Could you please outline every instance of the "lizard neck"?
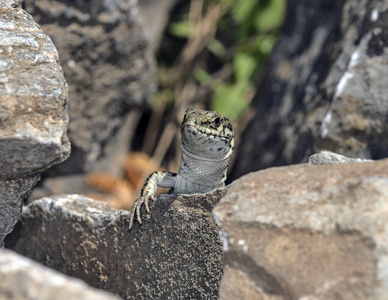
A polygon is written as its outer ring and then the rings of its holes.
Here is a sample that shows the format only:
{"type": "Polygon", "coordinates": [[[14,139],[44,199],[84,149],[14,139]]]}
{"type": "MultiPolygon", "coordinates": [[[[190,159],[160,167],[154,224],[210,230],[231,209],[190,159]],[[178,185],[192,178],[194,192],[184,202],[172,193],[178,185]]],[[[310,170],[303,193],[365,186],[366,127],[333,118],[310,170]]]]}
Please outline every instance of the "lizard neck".
{"type": "Polygon", "coordinates": [[[232,150],[222,157],[218,158],[209,158],[198,155],[186,150],[181,140],[182,156],[181,165],[175,182],[174,192],[180,194],[203,193],[213,190],[217,188],[223,187],[226,179],[226,171],[232,154],[232,150]]]}
{"type": "Polygon", "coordinates": [[[233,149],[230,149],[228,153],[224,156],[219,158],[209,158],[197,155],[189,151],[184,147],[183,142],[184,141],[180,140],[180,146],[182,150],[183,154],[193,159],[201,161],[214,162],[220,162],[225,161],[230,159],[233,151],[233,149]]]}

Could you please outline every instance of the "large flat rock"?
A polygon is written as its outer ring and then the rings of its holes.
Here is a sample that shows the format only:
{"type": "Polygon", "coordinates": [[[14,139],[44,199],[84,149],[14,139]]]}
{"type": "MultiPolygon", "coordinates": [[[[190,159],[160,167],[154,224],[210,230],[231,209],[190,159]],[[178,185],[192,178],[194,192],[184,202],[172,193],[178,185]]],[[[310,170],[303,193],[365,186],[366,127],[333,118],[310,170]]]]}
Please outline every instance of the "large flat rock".
{"type": "Polygon", "coordinates": [[[226,195],[214,209],[214,213],[221,223],[225,247],[225,275],[222,280],[220,299],[236,299],[235,295],[255,295],[260,299],[381,299],[388,299],[388,213],[388,159],[372,162],[345,163],[330,165],[301,165],[273,168],[249,174],[233,182],[226,195]]]}
{"type": "Polygon", "coordinates": [[[151,210],[151,218],[143,211],[143,226],[135,222],[133,228],[129,231],[129,212],[113,210],[104,203],[95,201],[76,195],[65,195],[37,200],[23,208],[21,219],[11,234],[6,238],[6,246],[24,255],[66,274],[83,280],[91,286],[109,291],[127,299],[217,299],[222,272],[222,246],[218,228],[210,212],[215,203],[225,194],[225,190],[219,190],[203,195],[160,196],[151,210]]]}

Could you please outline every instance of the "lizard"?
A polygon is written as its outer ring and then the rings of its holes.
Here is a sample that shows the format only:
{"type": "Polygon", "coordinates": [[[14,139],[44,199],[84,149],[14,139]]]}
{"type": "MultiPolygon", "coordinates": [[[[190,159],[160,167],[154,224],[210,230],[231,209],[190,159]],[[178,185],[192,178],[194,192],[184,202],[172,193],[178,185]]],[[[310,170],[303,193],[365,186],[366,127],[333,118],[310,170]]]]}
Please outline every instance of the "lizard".
{"type": "Polygon", "coordinates": [[[147,213],[151,213],[148,204],[150,200],[155,200],[155,195],[157,187],[162,187],[171,188],[169,193],[176,194],[182,194],[205,193],[225,186],[225,182],[227,175],[227,169],[231,159],[234,148],[234,134],[230,120],[215,111],[208,111],[195,108],[189,108],[186,112],[180,127],[181,136],[180,145],[182,152],[181,163],[178,173],[174,173],[165,171],[156,171],[149,175],[142,187],[139,198],[135,201],[131,210],[129,229],[132,228],[136,213],[138,223],[142,224],[140,213],[140,208],[144,204],[147,213]]]}

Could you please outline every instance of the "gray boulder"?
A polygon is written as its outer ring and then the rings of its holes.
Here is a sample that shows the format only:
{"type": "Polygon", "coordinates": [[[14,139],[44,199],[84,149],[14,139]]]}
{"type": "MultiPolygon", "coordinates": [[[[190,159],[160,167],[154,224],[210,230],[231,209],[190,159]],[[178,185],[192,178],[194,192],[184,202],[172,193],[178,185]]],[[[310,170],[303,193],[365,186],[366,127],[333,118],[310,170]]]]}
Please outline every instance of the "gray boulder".
{"type": "Polygon", "coordinates": [[[18,6],[18,1],[0,1],[0,148],[0,247],[2,247],[4,236],[10,232],[20,216],[23,199],[27,196],[40,177],[39,173],[52,166],[65,160],[70,155],[70,145],[66,134],[68,122],[67,105],[67,86],[62,69],[58,62],[58,54],[51,40],[33,20],[31,16],[18,6]]]}
{"type": "Polygon", "coordinates": [[[222,247],[218,228],[210,212],[214,205],[225,194],[225,190],[219,190],[203,195],[161,195],[151,208],[151,217],[143,211],[143,226],[135,221],[133,229],[129,230],[129,212],[113,210],[104,203],[94,201],[78,195],[57,196],[34,201],[23,209],[21,220],[6,240],[6,247],[66,274],[83,280],[90,285],[112,292],[126,299],[217,299],[222,272],[222,247]]]}
{"type": "Polygon", "coordinates": [[[224,255],[225,273],[221,283],[220,299],[233,299],[247,297],[246,299],[346,299],[359,300],[370,299],[383,300],[388,299],[388,222],[388,158],[382,161],[325,165],[300,165],[272,168],[249,174],[233,182],[227,193],[216,207],[213,212],[222,225],[222,235],[226,251],[224,255]]]}
{"type": "Polygon", "coordinates": [[[338,163],[343,163],[360,162],[364,162],[373,161],[371,160],[356,158],[350,158],[343,155],[342,155],[328,151],[321,151],[321,152],[310,156],[308,160],[308,164],[321,165],[330,165],[338,163]]]}
{"type": "Polygon", "coordinates": [[[253,101],[256,113],[243,135],[232,174],[233,180],[249,172],[274,166],[305,162],[310,155],[321,150],[327,150],[351,157],[378,159],[388,157],[388,130],[387,126],[388,102],[388,87],[386,83],[388,76],[387,60],[388,56],[388,2],[375,0],[347,1],[323,0],[314,1],[304,0],[289,0],[283,32],[277,45],[271,55],[268,67],[259,86],[253,101]]]}
{"type": "Polygon", "coordinates": [[[84,300],[119,300],[121,298],[99,290],[91,288],[81,281],[64,275],[49,268],[43,266],[10,250],[0,249],[0,299],[9,300],[22,300],[26,299],[33,300],[52,300],[61,299],[84,300]]]}
{"type": "Polygon", "coordinates": [[[66,133],[68,124],[67,103],[67,86],[62,69],[58,62],[58,54],[51,40],[24,10],[11,6],[17,2],[9,1],[0,3],[0,118],[0,178],[14,178],[42,171],[53,165],[65,160],[70,155],[70,145],[66,133]]]}
{"type": "Polygon", "coordinates": [[[32,175],[26,176],[15,179],[0,179],[0,248],[4,247],[4,240],[5,236],[11,232],[19,219],[21,213],[23,200],[28,196],[31,190],[40,179],[40,174],[34,174],[32,175]]]}

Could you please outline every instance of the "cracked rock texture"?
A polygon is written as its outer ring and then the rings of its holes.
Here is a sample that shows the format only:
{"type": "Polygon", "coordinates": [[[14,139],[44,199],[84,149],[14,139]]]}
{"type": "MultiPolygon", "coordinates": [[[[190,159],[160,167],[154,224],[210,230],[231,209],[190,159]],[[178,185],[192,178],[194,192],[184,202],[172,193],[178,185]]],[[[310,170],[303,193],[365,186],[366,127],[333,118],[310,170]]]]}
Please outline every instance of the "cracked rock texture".
{"type": "Polygon", "coordinates": [[[9,233],[20,216],[23,199],[27,196],[40,177],[39,173],[48,168],[65,160],[70,155],[70,145],[66,134],[68,122],[67,105],[67,86],[62,69],[58,61],[58,53],[51,40],[33,20],[31,16],[18,6],[18,1],[5,0],[0,2],[0,170],[0,247],[2,247],[5,235],[9,233]]]}
{"type": "Polygon", "coordinates": [[[253,101],[257,113],[243,134],[236,161],[231,178],[235,179],[249,172],[274,166],[305,162],[310,155],[321,150],[328,150],[352,157],[375,159],[388,157],[388,84],[388,1],[362,0],[358,1],[346,0],[301,0],[289,0],[287,4],[286,19],[281,37],[270,58],[268,66],[253,101]]]}
{"type": "Polygon", "coordinates": [[[128,150],[129,140],[128,132],[136,122],[138,115],[128,115],[129,110],[134,107],[148,106],[155,88],[155,64],[153,55],[143,29],[143,25],[139,15],[137,1],[117,0],[98,0],[94,1],[70,0],[24,0],[23,5],[41,27],[52,39],[59,52],[66,79],[69,85],[69,135],[72,146],[72,155],[66,162],[50,170],[50,174],[72,174],[96,171],[104,171],[117,175],[128,150]]]}
{"type": "Polygon", "coordinates": [[[0,178],[14,178],[43,171],[49,167],[66,159],[70,153],[70,145],[66,134],[68,122],[67,107],[67,86],[62,69],[58,61],[58,54],[51,40],[39,27],[28,13],[21,9],[12,7],[12,3],[9,1],[0,3],[0,133],[0,178]]]}
{"type": "Polygon", "coordinates": [[[222,224],[222,235],[226,251],[224,255],[225,273],[221,283],[220,299],[349,299],[353,300],[376,299],[383,300],[388,299],[388,211],[388,159],[373,162],[341,163],[330,165],[300,165],[272,168],[249,174],[233,182],[226,194],[212,212],[222,224]]]}
{"type": "Polygon", "coordinates": [[[226,193],[225,189],[202,195],[161,195],[151,208],[151,218],[143,211],[143,226],[136,223],[129,232],[129,212],[113,210],[103,203],[94,201],[78,195],[56,196],[34,201],[23,209],[21,220],[6,240],[6,246],[26,256],[66,274],[83,280],[90,285],[112,292],[126,299],[217,299],[222,272],[222,245],[219,235],[219,230],[210,211],[215,204],[226,193]]]}
{"type": "Polygon", "coordinates": [[[43,266],[10,250],[0,249],[0,300],[22,300],[26,299],[35,300],[53,300],[58,299],[87,300],[118,300],[122,298],[89,287],[83,282],[77,279],[71,278],[51,269],[43,266]]]}

